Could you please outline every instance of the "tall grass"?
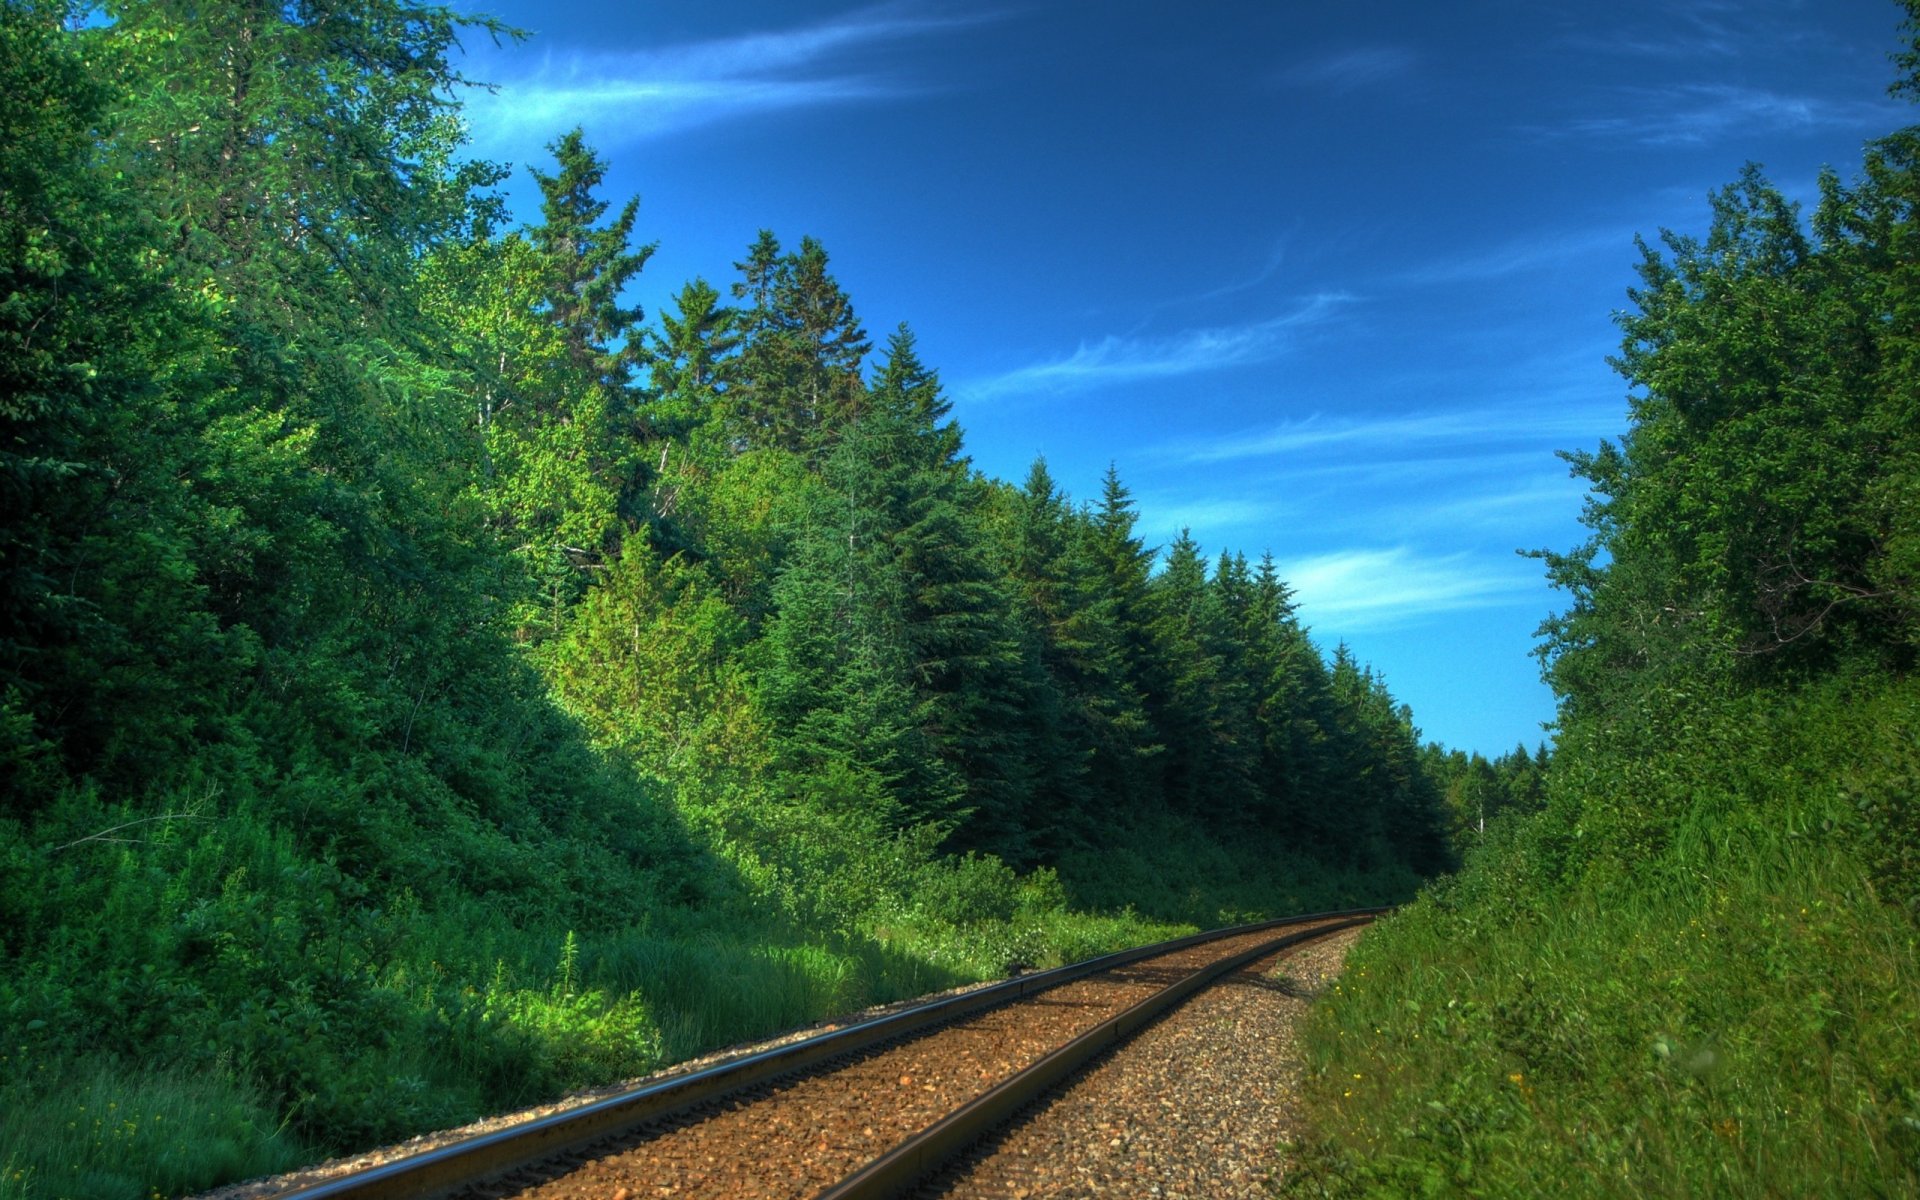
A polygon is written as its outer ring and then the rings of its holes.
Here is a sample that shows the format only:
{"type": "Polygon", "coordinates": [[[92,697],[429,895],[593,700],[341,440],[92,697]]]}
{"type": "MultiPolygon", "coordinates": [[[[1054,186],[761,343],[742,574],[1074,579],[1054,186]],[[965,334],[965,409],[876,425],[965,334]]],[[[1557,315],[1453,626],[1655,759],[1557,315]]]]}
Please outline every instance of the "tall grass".
{"type": "Polygon", "coordinates": [[[599,960],[598,972],[615,986],[644,994],[660,1037],[664,1061],[671,1062],[875,1004],[934,991],[961,982],[961,976],[871,942],[858,942],[839,949],[817,944],[786,945],[731,940],[711,932],[688,940],[651,937],[627,939],[610,948],[599,960]]]}
{"type": "Polygon", "coordinates": [[[281,1127],[265,1097],[256,1090],[217,1076],[84,1060],[55,1071],[54,1064],[33,1063],[24,1079],[0,1089],[0,1200],[24,1200],[29,1197],[110,1196],[149,1199],[195,1192],[225,1181],[290,1169],[310,1153],[281,1127]]]}
{"type": "MultiPolygon", "coordinates": [[[[288,1047],[273,1062],[296,1090],[290,1098],[252,1081],[265,1056],[260,1029],[281,1032],[316,1014],[254,1019],[250,1054],[227,1054],[193,1068],[64,1050],[38,1027],[0,1057],[0,1200],[152,1200],[299,1165],[338,1150],[461,1122],[578,1088],[631,1078],[688,1057],[859,1009],[998,974],[1007,945],[1028,944],[1046,961],[1084,956],[1178,932],[1139,920],[1053,912],[955,925],[922,915],[873,936],[811,940],[783,927],[694,922],[666,931],[573,932],[485,927],[462,931],[457,921],[423,914],[362,1002],[386,1016],[389,1036],[366,1042],[349,1062],[322,1046],[288,1047]]],[[[268,998],[276,1010],[299,1007],[294,998],[268,998]]]]}
{"type": "MultiPolygon", "coordinates": [[[[1308,1023],[1309,1103],[1316,1132],[1288,1186],[1292,1195],[1888,1196],[1920,1194],[1920,933],[1904,907],[1886,902],[1846,779],[1849,760],[1872,761],[1873,741],[1832,741],[1834,728],[1862,729],[1856,716],[1815,715],[1808,721],[1709,729],[1672,747],[1691,807],[1671,825],[1660,850],[1637,861],[1598,853],[1576,871],[1600,796],[1501,831],[1461,875],[1375,928],[1354,951],[1344,978],[1308,1023]],[[1698,752],[1710,743],[1742,760],[1717,772],[1698,752]]],[[[1911,731],[1893,727],[1879,741],[1911,739],[1911,731]]]]}

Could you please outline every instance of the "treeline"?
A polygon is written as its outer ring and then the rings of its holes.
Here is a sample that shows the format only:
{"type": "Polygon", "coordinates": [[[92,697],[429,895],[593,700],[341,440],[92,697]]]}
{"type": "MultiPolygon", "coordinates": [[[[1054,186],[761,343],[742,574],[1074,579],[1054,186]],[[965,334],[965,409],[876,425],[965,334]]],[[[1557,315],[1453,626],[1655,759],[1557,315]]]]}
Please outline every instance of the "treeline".
{"type": "Polygon", "coordinates": [[[1451,750],[1431,742],[1423,750],[1423,770],[1439,789],[1447,818],[1450,844],[1465,849],[1485,839],[1489,823],[1509,814],[1522,815],[1536,812],[1546,804],[1546,784],[1551,758],[1544,742],[1530,752],[1520,743],[1513,750],[1490,759],[1477,752],[1451,750]]]}
{"type": "Polygon", "coordinates": [[[564,700],[604,744],[624,746],[698,808],[741,813],[772,799],[865,838],[915,828],[938,829],[944,844],[1028,867],[1098,841],[1109,822],[1154,805],[1223,830],[1265,831],[1328,861],[1439,870],[1447,854],[1407,713],[1343,650],[1328,664],[1311,644],[1272,561],[1225,554],[1209,563],[1186,533],[1163,552],[1142,543],[1128,490],[1110,469],[1097,502],[1073,505],[1039,462],[1018,488],[972,470],[938,378],[901,325],[877,354],[817,241],[789,251],[764,230],[736,268],[729,306],[704,279],[687,284],[654,330],[609,303],[595,328],[549,362],[526,354],[571,295],[613,297],[645,255],[627,248],[635,207],[599,228],[601,163],[574,132],[556,143],[559,173],[542,177],[545,224],[460,248],[444,320],[493,373],[467,384],[482,400],[488,480],[481,490],[529,575],[544,582],[516,626],[564,700]],[[629,388],[597,364],[576,389],[555,389],[568,364],[618,360],[644,364],[649,385],[629,388]],[[542,299],[530,305],[518,272],[545,247],[569,248],[542,299]]]}
{"type": "Polygon", "coordinates": [[[695,279],[654,324],[622,298],[647,259],[634,201],[615,210],[600,195],[605,167],[576,130],[553,143],[538,221],[513,227],[496,192],[503,170],[462,158],[455,38],[511,31],[399,0],[107,4],[84,21],[59,2],[7,0],[0,13],[0,1019],[0,1197],[183,1191],[313,1153],[439,1124],[856,1004],[1157,933],[1142,917],[1076,915],[1074,903],[1178,922],[1397,896],[1450,861],[1444,814],[1407,711],[1344,650],[1322,659],[1270,560],[1203,559],[1192,537],[1149,548],[1116,472],[1092,503],[1072,503],[1039,463],[1020,487],[973,470],[939,382],[903,326],[876,352],[817,242],[758,237],[722,290],[695,279]],[[91,1128],[67,1109],[150,1112],[154,1119],[91,1128]]]}
{"type": "MultiPolygon", "coordinates": [[[[1585,545],[1540,556],[1571,604],[1543,625],[1540,658],[1560,700],[1558,736],[1539,811],[1495,823],[1462,872],[1372,935],[1313,1031],[1319,1140],[1292,1183],[1295,1194],[1900,1195],[1920,1194],[1920,1061],[1911,1053],[1920,1004],[1920,398],[1920,126],[1870,142],[1853,183],[1827,170],[1807,215],[1754,167],[1713,196],[1707,234],[1643,242],[1617,367],[1630,386],[1631,424],[1622,438],[1565,457],[1590,487],[1585,545]]],[[[1910,1],[1897,95],[1920,99],[1920,6],[1910,1]]]]}

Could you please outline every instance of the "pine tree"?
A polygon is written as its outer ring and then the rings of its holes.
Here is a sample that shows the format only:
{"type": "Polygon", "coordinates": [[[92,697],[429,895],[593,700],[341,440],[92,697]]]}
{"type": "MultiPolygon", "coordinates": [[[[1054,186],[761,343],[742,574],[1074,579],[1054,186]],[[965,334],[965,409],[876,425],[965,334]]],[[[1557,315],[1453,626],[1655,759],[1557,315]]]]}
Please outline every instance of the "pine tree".
{"type": "Polygon", "coordinates": [[[1096,715],[1092,693],[1099,647],[1086,630],[1090,619],[1082,602],[1091,591],[1084,560],[1070,554],[1076,516],[1057,489],[1043,459],[1036,459],[1022,489],[1001,486],[996,497],[999,518],[988,530],[996,571],[1010,589],[1030,666],[1029,711],[1036,769],[1028,822],[1037,846],[1052,852],[1085,844],[1095,831],[1101,812],[1089,780],[1096,747],[1096,715]]]}
{"type": "Polygon", "coordinates": [[[758,688],[769,728],[776,730],[775,767],[793,794],[806,796],[830,811],[853,811],[885,831],[928,822],[950,831],[964,816],[964,783],[941,758],[927,733],[928,713],[902,623],[907,591],[892,561],[874,551],[876,536],[871,516],[848,497],[829,497],[774,587],[775,614],[766,633],[766,665],[758,688]]]}
{"type": "Polygon", "coordinates": [[[1266,554],[1254,575],[1251,600],[1247,609],[1247,636],[1255,669],[1255,709],[1261,733],[1260,777],[1274,825],[1304,842],[1325,844],[1338,817],[1340,779],[1329,758],[1330,693],[1326,665],[1298,620],[1290,589],[1281,579],[1271,554],[1266,554]]]}
{"type": "Polygon", "coordinates": [[[676,312],[660,314],[660,331],[652,334],[650,403],[646,419],[649,437],[680,441],[687,440],[695,428],[707,422],[734,381],[739,365],[735,356],[741,344],[740,312],[720,303],[719,293],[703,279],[697,278],[684,286],[674,299],[676,312]]]}
{"type": "Polygon", "coordinates": [[[699,523],[700,489],[725,463],[730,454],[724,424],[724,409],[739,368],[740,312],[721,304],[718,292],[698,277],[676,294],[674,311],[660,314],[660,331],[651,334],[649,398],[641,414],[648,457],[654,456],[650,519],[654,544],[670,551],[706,555],[692,526],[699,523]]]}
{"type": "Polygon", "coordinates": [[[959,455],[961,440],[935,374],[919,360],[913,335],[903,324],[893,335],[861,414],[844,432],[826,467],[827,478],[875,515],[875,553],[888,556],[905,585],[904,632],[915,663],[917,686],[926,698],[933,744],[966,781],[972,818],[962,832],[966,844],[1022,861],[1028,852],[1026,808],[1031,794],[1032,750],[1027,724],[1028,678],[1008,594],[986,560],[979,528],[980,495],[959,455]]]}

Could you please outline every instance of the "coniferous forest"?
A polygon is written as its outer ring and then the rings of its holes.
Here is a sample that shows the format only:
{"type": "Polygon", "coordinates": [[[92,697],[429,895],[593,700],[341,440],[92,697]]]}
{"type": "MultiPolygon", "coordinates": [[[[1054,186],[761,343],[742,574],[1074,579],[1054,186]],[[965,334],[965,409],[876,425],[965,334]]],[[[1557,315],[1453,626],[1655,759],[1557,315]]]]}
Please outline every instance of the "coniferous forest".
{"type": "Polygon", "coordinates": [[[1120,470],[1072,498],[1038,461],[1020,482],[983,477],[910,330],[867,331],[819,242],[743,229],[741,258],[681,287],[667,311],[643,314],[622,299],[653,246],[636,201],[603,193],[605,163],[577,131],[554,130],[536,223],[507,218],[501,168],[464,156],[456,41],[513,32],[408,0],[113,2],[79,15],[51,0],[4,0],[0,24],[0,1197],[173,1195],[436,1127],[870,1003],[1245,917],[1408,898],[1493,808],[1536,808],[1545,751],[1490,765],[1420,749],[1410,713],[1348,652],[1314,645],[1272,560],[1145,544],[1120,470]]]}

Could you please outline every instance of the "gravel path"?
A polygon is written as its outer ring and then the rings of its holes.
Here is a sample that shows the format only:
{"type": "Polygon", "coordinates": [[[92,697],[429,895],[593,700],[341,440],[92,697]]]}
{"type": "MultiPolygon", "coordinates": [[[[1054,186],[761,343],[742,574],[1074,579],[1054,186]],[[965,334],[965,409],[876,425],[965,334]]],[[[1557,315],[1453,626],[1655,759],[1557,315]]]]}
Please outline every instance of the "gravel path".
{"type": "Polygon", "coordinates": [[[1261,961],[1194,997],[1045,1101],[917,1193],[923,1197],[1038,1199],[1076,1197],[1266,1198],[1283,1165],[1279,1156],[1301,1127],[1297,1096],[1303,1068],[1293,1032],[1309,1001],[1333,978],[1361,930],[1355,929],[1261,961]]]}

